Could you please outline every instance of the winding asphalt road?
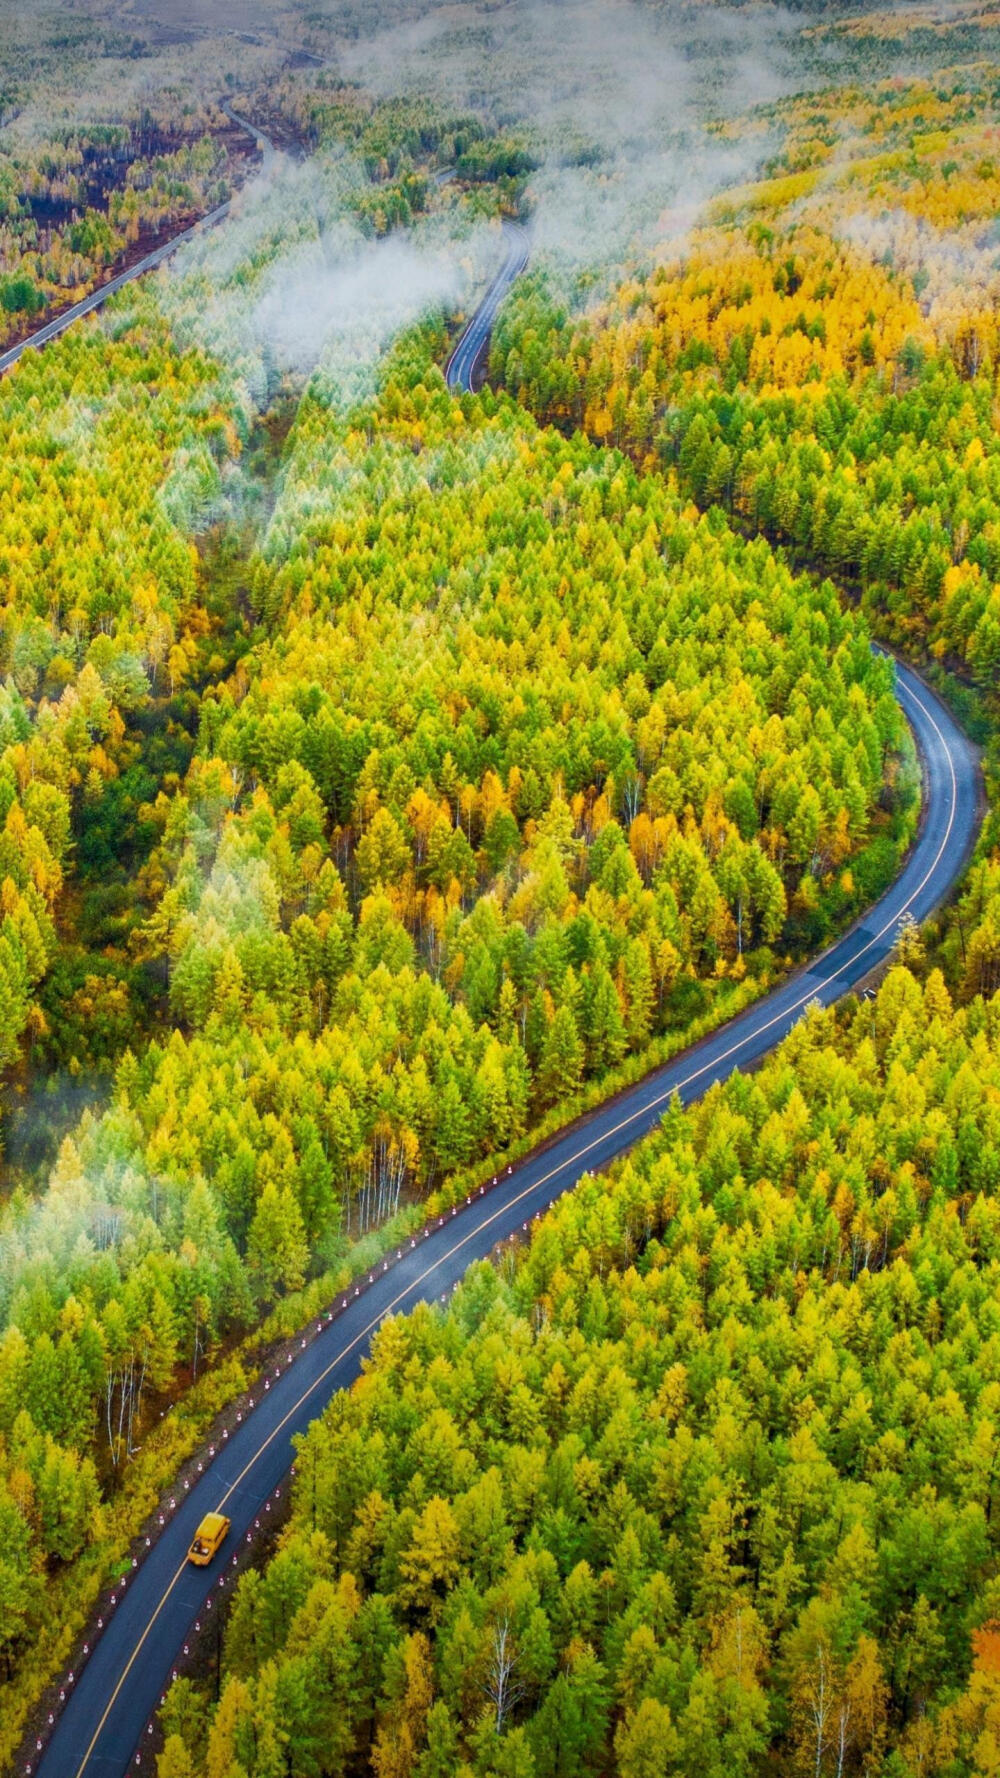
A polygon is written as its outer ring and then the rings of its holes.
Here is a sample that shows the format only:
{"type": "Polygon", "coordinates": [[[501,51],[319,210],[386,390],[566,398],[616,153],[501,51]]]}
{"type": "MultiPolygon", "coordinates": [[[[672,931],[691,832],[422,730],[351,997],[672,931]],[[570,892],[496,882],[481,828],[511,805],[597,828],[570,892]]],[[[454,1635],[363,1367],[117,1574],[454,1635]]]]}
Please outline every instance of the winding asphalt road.
{"type": "MultiPolygon", "coordinates": [[[[674,1092],[686,1103],[768,1053],[795,1025],[811,1001],[827,1006],[858,985],[890,956],[902,916],[923,920],[950,893],[964,867],[976,838],[981,804],[977,756],[939,700],[910,670],[897,667],[897,692],[917,741],[924,775],[923,819],[918,836],[892,889],[843,938],[768,997],[630,1089],[576,1122],[406,1248],[390,1269],[376,1274],[364,1292],[346,1297],[289,1367],[271,1375],[267,1389],[255,1391],[255,1406],[188,1494],[109,1613],[109,1622],[80,1672],[44,1752],[33,1765],[34,1778],[123,1778],[127,1772],[150,1769],[151,1756],[137,1753],[179,1653],[210,1593],[231,1576],[233,1554],[289,1470],[293,1439],[320,1413],[334,1391],[352,1384],[382,1320],[448,1293],[472,1262],[521,1231],[587,1172],[606,1165],[655,1128],[674,1092]],[[194,1570],[184,1558],[200,1518],[209,1510],[223,1510],[234,1522],[231,1537],[210,1569],[194,1570]]],[[[470,389],[497,307],[527,249],[522,235],[508,234],[508,260],[452,358],[448,379],[455,388],[470,389]]]]}
{"type": "MultiPolygon", "coordinates": [[[[183,245],[224,220],[230,213],[231,203],[227,202],[208,212],[196,223],[173,236],[156,249],[39,328],[23,341],[0,354],[0,374],[7,372],[28,350],[37,350],[61,335],[77,321],[101,308],[114,294],[161,265],[183,245]]],[[[226,102],[221,108],[231,120],[249,133],[262,150],[262,165],[267,167],[276,152],[270,139],[254,125],[234,112],[226,102]]]]}
{"type": "Polygon", "coordinates": [[[477,375],[482,365],[499,308],[510,288],[525,269],[529,255],[529,244],[526,232],[522,226],[512,221],[504,221],[503,228],[505,259],[482,301],[459,340],[444,372],[449,388],[457,393],[470,393],[474,391],[477,375]]]}

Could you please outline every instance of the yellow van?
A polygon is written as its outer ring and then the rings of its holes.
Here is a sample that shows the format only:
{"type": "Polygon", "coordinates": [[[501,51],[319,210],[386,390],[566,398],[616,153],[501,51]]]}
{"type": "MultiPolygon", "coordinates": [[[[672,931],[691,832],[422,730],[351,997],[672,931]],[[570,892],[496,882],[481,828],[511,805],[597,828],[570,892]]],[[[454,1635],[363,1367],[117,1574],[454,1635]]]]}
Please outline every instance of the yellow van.
{"type": "Polygon", "coordinates": [[[202,1520],[188,1554],[188,1559],[195,1565],[204,1566],[209,1564],[217,1553],[230,1529],[231,1523],[230,1519],[220,1513],[209,1513],[202,1520]]]}

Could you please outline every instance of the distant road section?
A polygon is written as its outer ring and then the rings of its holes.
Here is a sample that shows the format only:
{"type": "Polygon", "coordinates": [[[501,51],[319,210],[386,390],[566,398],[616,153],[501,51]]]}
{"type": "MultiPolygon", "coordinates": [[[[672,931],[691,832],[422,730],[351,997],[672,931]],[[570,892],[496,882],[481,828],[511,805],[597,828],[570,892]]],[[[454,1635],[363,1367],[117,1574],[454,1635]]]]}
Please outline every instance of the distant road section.
{"type": "Polygon", "coordinates": [[[230,121],[250,134],[262,152],[262,169],[267,169],[274,160],[276,153],[275,146],[270,137],[250,120],[233,110],[228,101],[221,101],[221,108],[230,121]]]}
{"type": "Polygon", "coordinates": [[[485,297],[463,333],[446,368],[446,378],[449,388],[458,393],[471,393],[475,391],[478,376],[487,352],[492,331],[500,306],[508,292],[526,267],[529,256],[528,237],[523,226],[507,220],[503,225],[505,252],[504,262],[489,288],[485,297]]]}
{"type": "MultiPolygon", "coordinates": [[[[230,212],[231,204],[227,202],[209,212],[196,223],[175,235],[133,265],[39,328],[23,341],[0,354],[0,374],[7,372],[28,350],[37,350],[61,335],[78,320],[99,309],[117,292],[159,266],[182,245],[223,221],[230,212]]],[[[248,132],[261,148],[264,168],[274,159],[275,150],[270,138],[223,102],[222,109],[230,119],[248,132]]]]}

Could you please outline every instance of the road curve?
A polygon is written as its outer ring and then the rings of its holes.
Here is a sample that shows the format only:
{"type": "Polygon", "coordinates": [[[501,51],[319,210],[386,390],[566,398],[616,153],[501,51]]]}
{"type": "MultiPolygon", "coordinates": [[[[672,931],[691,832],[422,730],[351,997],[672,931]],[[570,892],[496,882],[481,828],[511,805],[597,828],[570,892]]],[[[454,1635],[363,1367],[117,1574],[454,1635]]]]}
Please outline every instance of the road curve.
{"type": "MultiPolygon", "coordinates": [[[[255,1392],[255,1405],[178,1508],[107,1616],[109,1621],[75,1681],[45,1749],[29,1766],[34,1778],[125,1778],[126,1772],[150,1771],[151,1756],[138,1753],[179,1652],[210,1594],[231,1574],[232,1555],[289,1470],[293,1440],[321,1411],[335,1390],[352,1384],[381,1321],[447,1294],[473,1262],[516,1234],[589,1171],[605,1166],[655,1128],[674,1092],[685,1104],[774,1049],[813,1001],[827,1006],[855,987],[890,956],[902,916],[923,920],[946,898],[964,869],[978,831],[982,791],[977,755],[938,698],[910,669],[897,664],[897,692],[918,744],[924,779],[923,816],[917,838],[892,888],[847,934],[764,999],[645,1079],[578,1120],[404,1250],[389,1270],[376,1274],[363,1293],[350,1296],[301,1350],[297,1361],[255,1392]],[[231,1539],[209,1569],[195,1570],[184,1559],[200,1518],[209,1510],[223,1510],[233,1521],[231,1539]]],[[[527,241],[511,227],[507,233],[507,258],[448,366],[449,384],[469,391],[499,304],[526,257],[527,241]]]]}
{"type": "Polygon", "coordinates": [[[526,267],[529,255],[528,237],[522,225],[506,220],[503,225],[505,254],[504,261],[481,303],[461,336],[447,365],[445,373],[448,386],[454,393],[473,393],[476,376],[486,353],[497,313],[508,291],[526,267]]]}
{"type": "MultiPolygon", "coordinates": [[[[36,330],[23,341],[0,354],[0,374],[7,372],[28,350],[37,350],[61,335],[77,321],[101,308],[111,296],[164,263],[180,246],[220,223],[229,215],[231,205],[228,201],[208,212],[194,224],[173,236],[153,251],[36,330]]],[[[269,138],[248,120],[235,113],[226,102],[220,107],[230,119],[248,132],[262,150],[262,166],[267,167],[274,158],[275,150],[269,138]]]]}

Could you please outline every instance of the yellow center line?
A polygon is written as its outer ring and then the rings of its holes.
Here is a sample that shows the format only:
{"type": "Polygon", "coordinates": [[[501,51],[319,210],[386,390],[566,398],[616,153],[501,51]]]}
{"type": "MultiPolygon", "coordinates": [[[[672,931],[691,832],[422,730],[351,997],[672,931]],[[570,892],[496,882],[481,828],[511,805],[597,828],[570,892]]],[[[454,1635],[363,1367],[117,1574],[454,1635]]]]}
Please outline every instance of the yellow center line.
{"type": "MultiPolygon", "coordinates": [[[[838,970],[814,984],[786,1009],[741,1036],[730,1048],[705,1063],[587,1143],[481,1221],[404,1288],[359,1333],[344,1346],[302,1394],[257,1449],[224,1494],[216,1510],[221,1510],[258,1460],[330,1374],[395,1308],[472,1240],[562,1172],[574,1166],[594,1150],[707,1073],[718,1068],[751,1041],[802,1008],[836,980],[838,970]]],[[[850,962],[857,963],[899,922],[933,875],[948,844],[957,812],[957,781],[952,756],[944,736],[932,713],[914,691],[900,681],[899,686],[921,710],[942,743],[948,763],[951,781],[951,807],[945,832],[931,865],[898,912],[880,928],[850,962]]],[[[114,1689],[73,1778],[80,1778],[125,1682],[158,1617],[188,1564],[184,1559],[154,1609],[114,1689]]]]}

